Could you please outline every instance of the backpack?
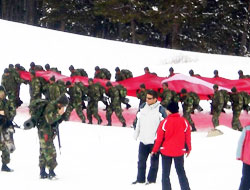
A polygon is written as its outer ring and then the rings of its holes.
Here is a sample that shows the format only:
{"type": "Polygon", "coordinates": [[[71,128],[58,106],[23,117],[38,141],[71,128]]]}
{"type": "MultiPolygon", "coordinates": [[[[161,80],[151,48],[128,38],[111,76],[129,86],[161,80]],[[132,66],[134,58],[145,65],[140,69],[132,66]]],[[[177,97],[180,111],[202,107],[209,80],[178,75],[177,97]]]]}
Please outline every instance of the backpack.
{"type": "Polygon", "coordinates": [[[126,69],[122,69],[121,72],[125,77],[126,79],[131,78],[133,78],[133,76],[132,72],[126,69]]]}
{"type": "Polygon", "coordinates": [[[250,100],[248,93],[243,91],[239,93],[242,95],[243,99],[243,108],[246,108],[247,107],[249,103],[249,98],[250,100]]]}
{"type": "Polygon", "coordinates": [[[224,90],[220,90],[220,91],[223,95],[224,101],[224,105],[228,105],[227,104],[230,99],[230,95],[229,95],[228,91],[224,90]]]}
{"type": "Polygon", "coordinates": [[[83,69],[77,69],[78,73],[79,72],[81,76],[88,77],[88,76],[87,72],[83,69]]]}
{"type": "Polygon", "coordinates": [[[102,68],[101,71],[105,74],[106,78],[106,79],[110,80],[111,79],[111,75],[110,71],[105,68],[102,68]]]}
{"type": "Polygon", "coordinates": [[[47,105],[48,105],[49,101],[42,99],[36,99],[32,101],[31,102],[29,106],[29,111],[32,119],[37,123],[40,118],[42,118],[44,112],[47,105]]]}
{"type": "Polygon", "coordinates": [[[125,98],[127,95],[127,89],[123,86],[120,84],[116,86],[115,86],[118,91],[119,91],[119,95],[121,99],[125,98]]]}
{"type": "Polygon", "coordinates": [[[171,101],[176,102],[174,103],[178,103],[180,99],[179,95],[175,92],[176,91],[171,90],[172,96],[171,101]]]}
{"type": "Polygon", "coordinates": [[[193,92],[189,92],[189,94],[193,99],[194,102],[193,103],[194,107],[198,106],[200,101],[200,100],[199,96],[195,93],[193,92]]]}

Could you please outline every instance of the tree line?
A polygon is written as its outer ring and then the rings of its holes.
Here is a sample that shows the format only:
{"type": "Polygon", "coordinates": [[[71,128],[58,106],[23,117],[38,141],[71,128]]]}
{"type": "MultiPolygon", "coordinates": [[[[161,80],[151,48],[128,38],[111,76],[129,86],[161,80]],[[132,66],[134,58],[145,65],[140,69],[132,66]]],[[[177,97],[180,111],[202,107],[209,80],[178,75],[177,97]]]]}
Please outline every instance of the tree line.
{"type": "Polygon", "coordinates": [[[47,28],[100,38],[140,44],[153,46],[208,53],[246,56],[250,56],[250,0],[229,0],[225,1],[215,0],[159,0],[155,1],[149,0],[0,0],[0,18],[7,20],[14,21],[47,28]]]}

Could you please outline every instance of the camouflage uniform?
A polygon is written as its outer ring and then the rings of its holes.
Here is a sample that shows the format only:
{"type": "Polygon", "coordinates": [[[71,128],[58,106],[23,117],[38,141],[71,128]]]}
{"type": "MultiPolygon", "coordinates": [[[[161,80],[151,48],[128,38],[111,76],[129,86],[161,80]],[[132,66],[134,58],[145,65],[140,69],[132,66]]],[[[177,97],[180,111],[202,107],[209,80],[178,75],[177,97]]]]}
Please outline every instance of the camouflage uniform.
{"type": "MultiPolygon", "coordinates": [[[[13,102],[8,100],[4,98],[5,99],[0,99],[0,111],[3,111],[5,116],[7,117],[7,119],[12,121],[14,118],[16,114],[15,106],[13,102]]],[[[0,124],[0,151],[2,151],[2,155],[1,156],[3,165],[7,165],[10,161],[10,153],[6,145],[2,141],[1,136],[3,131],[4,125],[5,124],[0,124]]]]}
{"type": "Polygon", "coordinates": [[[72,70],[71,73],[71,77],[75,76],[79,76],[88,77],[88,75],[84,69],[74,69],[76,70],[72,70]]]}
{"type": "Polygon", "coordinates": [[[95,72],[94,77],[94,78],[105,79],[106,79],[106,75],[104,74],[105,73],[100,70],[99,70],[95,72]]]}
{"type": "Polygon", "coordinates": [[[55,100],[59,97],[60,97],[61,94],[59,85],[57,83],[53,82],[51,84],[50,83],[48,87],[49,101],[55,100]]]}
{"type": "Polygon", "coordinates": [[[141,91],[137,90],[136,93],[137,98],[140,100],[139,106],[140,108],[140,104],[141,105],[146,102],[147,89],[146,91],[146,89],[144,90],[139,90],[141,91]]]}
{"type": "Polygon", "coordinates": [[[126,79],[126,76],[122,73],[119,71],[117,73],[116,71],[115,77],[116,81],[121,81],[126,79]]]}
{"type": "Polygon", "coordinates": [[[78,83],[76,83],[72,85],[74,86],[69,87],[69,89],[68,93],[70,96],[70,101],[65,112],[65,120],[69,120],[70,115],[73,110],[74,109],[75,109],[78,116],[79,116],[83,123],[85,123],[85,117],[82,110],[82,98],[84,94],[87,94],[87,90],[83,95],[83,92],[81,88],[78,83]]]}
{"type": "Polygon", "coordinates": [[[35,78],[31,79],[30,84],[30,94],[31,98],[30,103],[33,100],[37,99],[41,99],[42,93],[42,86],[40,81],[38,77],[33,77],[35,78]]]}
{"type": "MultiPolygon", "coordinates": [[[[89,124],[92,124],[92,114],[97,120],[99,125],[100,124],[102,123],[102,120],[99,114],[98,113],[98,102],[103,96],[103,92],[101,92],[100,85],[99,83],[89,83],[88,90],[88,96],[90,99],[87,106],[87,117],[89,121],[89,124]]],[[[105,93],[105,88],[104,91],[105,93]]]]}
{"type": "Polygon", "coordinates": [[[20,84],[25,81],[21,79],[19,73],[14,69],[7,69],[4,71],[8,72],[3,74],[1,83],[4,87],[6,91],[7,95],[9,99],[9,100],[14,102],[16,106],[19,105],[20,100],[19,96],[20,84]]]}
{"type": "Polygon", "coordinates": [[[188,120],[190,125],[191,125],[192,129],[192,131],[195,131],[196,129],[193,121],[191,117],[191,113],[193,112],[194,106],[193,107],[194,102],[193,98],[188,94],[184,94],[186,95],[183,95],[182,100],[183,113],[183,117],[184,117],[188,120]]]}
{"type": "Polygon", "coordinates": [[[166,88],[167,89],[164,89],[162,93],[160,92],[158,93],[160,98],[162,98],[161,103],[161,105],[165,107],[166,109],[168,105],[171,101],[173,96],[172,93],[172,91],[170,89],[166,88]]]}
{"type": "Polygon", "coordinates": [[[65,94],[67,92],[67,88],[64,82],[65,81],[59,80],[56,81],[56,82],[58,86],[60,91],[60,95],[65,94]]]}
{"type": "Polygon", "coordinates": [[[109,98],[110,96],[111,100],[110,104],[107,108],[106,114],[106,118],[108,122],[108,125],[112,125],[111,116],[114,111],[119,120],[123,125],[125,128],[126,124],[125,120],[122,114],[121,103],[120,97],[118,89],[112,86],[112,87],[109,88],[106,93],[109,98]]]}
{"type": "Polygon", "coordinates": [[[212,121],[214,127],[215,127],[219,125],[219,117],[224,106],[224,96],[222,92],[223,91],[216,90],[214,91],[214,95],[212,99],[212,116],[213,114],[212,121]]]}
{"type": "Polygon", "coordinates": [[[53,101],[49,102],[45,109],[43,116],[39,119],[37,127],[38,129],[38,134],[40,146],[39,167],[43,168],[47,167],[49,170],[53,170],[57,165],[56,156],[57,156],[55,147],[53,141],[55,134],[53,127],[58,120],[61,119],[61,115],[59,115],[58,110],[57,103],[56,101],[53,101]]]}
{"type": "Polygon", "coordinates": [[[241,94],[237,92],[233,92],[230,97],[230,98],[232,105],[233,116],[232,123],[232,128],[236,130],[242,130],[242,127],[241,123],[239,119],[241,112],[243,108],[243,98],[241,94]]]}
{"type": "Polygon", "coordinates": [[[32,66],[29,70],[29,72],[34,71],[44,71],[43,67],[40,65],[34,65],[36,66],[32,66]]]}

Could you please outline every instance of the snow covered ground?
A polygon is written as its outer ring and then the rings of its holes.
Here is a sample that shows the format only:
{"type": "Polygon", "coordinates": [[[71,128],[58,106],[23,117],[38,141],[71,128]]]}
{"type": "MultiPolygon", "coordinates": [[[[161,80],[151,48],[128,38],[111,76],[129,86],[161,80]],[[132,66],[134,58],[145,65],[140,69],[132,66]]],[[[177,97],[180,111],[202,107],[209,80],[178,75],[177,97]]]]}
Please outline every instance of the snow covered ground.
{"type": "MultiPolygon", "coordinates": [[[[241,57],[213,55],[164,49],[98,39],[71,34],[0,20],[0,74],[10,63],[14,64],[19,63],[28,69],[31,61],[41,65],[49,63],[51,67],[55,66],[62,70],[62,74],[69,76],[68,66],[72,64],[77,68],[82,67],[88,72],[89,76],[93,77],[95,66],[106,67],[113,73],[116,66],[129,69],[137,76],[142,75],[144,66],[148,66],[152,72],[156,72],[160,76],[167,76],[169,67],[174,67],[176,73],[188,74],[190,69],[203,76],[212,77],[214,68],[219,70],[219,75],[226,78],[236,79],[238,70],[242,69],[247,75],[250,68],[250,59],[241,57]]],[[[75,122],[63,122],[60,127],[62,147],[60,154],[58,149],[58,166],[55,171],[59,179],[55,181],[39,179],[39,169],[38,164],[39,146],[36,128],[26,131],[16,129],[15,138],[16,150],[11,156],[11,163],[8,165],[16,171],[10,173],[0,172],[1,187],[12,189],[30,190],[59,189],[97,189],[122,190],[161,189],[161,169],[159,170],[157,183],[149,186],[141,185],[130,185],[136,178],[137,169],[138,143],[133,138],[133,129],[127,128],[90,125],[75,122]]],[[[192,190],[236,190],[240,182],[242,162],[235,160],[236,146],[240,133],[224,126],[218,128],[223,131],[224,135],[207,138],[207,131],[192,133],[192,143],[193,149],[190,155],[185,161],[186,171],[192,190]]],[[[21,124],[29,117],[26,107],[29,101],[28,86],[21,85],[21,98],[25,102],[19,110],[15,119],[16,123],[21,124]]],[[[173,190],[180,190],[178,180],[173,164],[171,176],[173,190]]],[[[130,98],[132,106],[136,108],[138,104],[137,98],[130,98]]],[[[209,110],[209,104],[202,102],[203,108],[209,110]]]]}

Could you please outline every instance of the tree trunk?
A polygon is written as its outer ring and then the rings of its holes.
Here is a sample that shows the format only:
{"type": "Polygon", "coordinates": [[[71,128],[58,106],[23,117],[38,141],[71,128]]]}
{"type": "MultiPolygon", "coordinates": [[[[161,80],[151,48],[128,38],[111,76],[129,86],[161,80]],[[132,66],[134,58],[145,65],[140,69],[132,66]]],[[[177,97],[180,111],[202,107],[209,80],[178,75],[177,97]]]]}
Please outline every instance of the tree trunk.
{"type": "Polygon", "coordinates": [[[132,43],[136,43],[135,29],[135,22],[133,18],[131,21],[131,31],[132,43]]]}
{"type": "Polygon", "coordinates": [[[27,20],[26,20],[28,24],[34,25],[34,9],[35,11],[34,2],[36,0],[29,0],[25,1],[27,2],[26,6],[27,4],[27,20]]]}
{"type": "Polygon", "coordinates": [[[178,49],[179,47],[178,39],[179,29],[179,24],[175,21],[174,20],[172,34],[172,39],[171,44],[173,45],[171,45],[173,49],[178,49]]]}
{"type": "Polygon", "coordinates": [[[2,0],[2,5],[1,3],[2,11],[2,16],[1,14],[2,18],[3,19],[8,19],[6,18],[7,14],[7,5],[6,0],[2,0]]]}

